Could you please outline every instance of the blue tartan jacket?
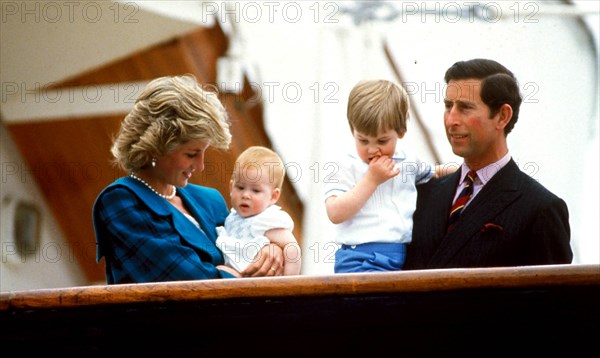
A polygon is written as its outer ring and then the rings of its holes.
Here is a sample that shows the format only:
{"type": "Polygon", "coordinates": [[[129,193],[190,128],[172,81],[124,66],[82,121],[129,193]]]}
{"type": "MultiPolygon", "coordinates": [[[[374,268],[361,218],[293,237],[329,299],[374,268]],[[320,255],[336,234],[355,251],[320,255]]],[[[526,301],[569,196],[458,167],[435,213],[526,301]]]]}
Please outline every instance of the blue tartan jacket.
{"type": "Polygon", "coordinates": [[[138,181],[128,177],[122,177],[105,188],[98,196],[93,207],[93,221],[96,238],[97,252],[97,261],[105,258],[106,279],[108,284],[230,278],[231,274],[217,269],[216,265],[223,264],[223,256],[216,246],[216,227],[223,225],[229,211],[221,194],[215,189],[189,184],[183,188],[178,188],[178,194],[191,214],[198,222],[202,229],[198,228],[176,208],[138,181]]]}

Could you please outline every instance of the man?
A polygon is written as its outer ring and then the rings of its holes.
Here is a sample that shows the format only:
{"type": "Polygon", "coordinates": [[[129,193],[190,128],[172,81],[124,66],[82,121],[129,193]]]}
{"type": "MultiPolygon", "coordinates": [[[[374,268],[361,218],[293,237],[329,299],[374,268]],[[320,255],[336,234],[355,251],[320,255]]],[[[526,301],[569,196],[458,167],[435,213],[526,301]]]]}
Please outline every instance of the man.
{"type": "Polygon", "coordinates": [[[566,203],[518,168],[508,150],[506,138],[518,120],[521,97],[516,79],[511,71],[495,61],[483,59],[456,62],[445,74],[446,81],[444,123],[448,139],[455,154],[464,158],[461,168],[454,173],[421,186],[414,218],[413,241],[408,249],[405,269],[417,269],[487,267],[555,264],[571,263],[573,255],[570,246],[570,229],[566,203]],[[454,224],[450,224],[451,208],[458,217],[454,224]],[[462,197],[464,186],[468,187],[465,192],[473,191],[462,197]],[[469,181],[469,177],[474,178],[473,185],[469,181]],[[452,205],[458,197],[458,205],[452,205]]]}

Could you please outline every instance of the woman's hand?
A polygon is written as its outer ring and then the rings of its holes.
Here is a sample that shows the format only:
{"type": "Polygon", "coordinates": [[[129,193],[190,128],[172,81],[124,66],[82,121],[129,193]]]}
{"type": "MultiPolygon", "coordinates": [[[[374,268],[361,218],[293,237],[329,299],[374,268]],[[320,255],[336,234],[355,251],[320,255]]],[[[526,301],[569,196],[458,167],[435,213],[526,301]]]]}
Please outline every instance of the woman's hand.
{"type": "Polygon", "coordinates": [[[240,273],[236,270],[230,267],[223,265],[218,265],[215,267],[219,270],[227,272],[233,275],[237,278],[241,278],[242,277],[240,273]]]}
{"type": "Polygon", "coordinates": [[[283,273],[283,252],[281,248],[275,244],[272,243],[265,246],[260,250],[251,264],[241,273],[242,277],[254,277],[277,276],[281,276],[283,273]]]}

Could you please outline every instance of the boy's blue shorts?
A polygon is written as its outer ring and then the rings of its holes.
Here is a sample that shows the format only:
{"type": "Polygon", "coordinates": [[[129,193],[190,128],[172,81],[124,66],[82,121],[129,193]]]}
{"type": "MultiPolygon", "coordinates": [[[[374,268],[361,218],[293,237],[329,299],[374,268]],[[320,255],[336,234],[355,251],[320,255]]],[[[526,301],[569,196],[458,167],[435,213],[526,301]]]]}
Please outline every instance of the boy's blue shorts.
{"type": "Polygon", "coordinates": [[[406,256],[406,244],[400,243],[368,243],[359,245],[344,245],[335,252],[336,261],[334,265],[334,273],[384,271],[394,271],[401,270],[404,264],[406,256]]]}

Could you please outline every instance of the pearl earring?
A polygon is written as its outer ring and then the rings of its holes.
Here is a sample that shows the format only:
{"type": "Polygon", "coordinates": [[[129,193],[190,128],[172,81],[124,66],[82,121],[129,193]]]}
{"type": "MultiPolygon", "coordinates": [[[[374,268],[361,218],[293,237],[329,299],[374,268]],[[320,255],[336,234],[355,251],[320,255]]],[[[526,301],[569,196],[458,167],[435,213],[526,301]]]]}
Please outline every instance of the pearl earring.
{"type": "Polygon", "coordinates": [[[151,164],[153,168],[156,167],[157,158],[156,160],[156,158],[152,158],[151,164]]]}

